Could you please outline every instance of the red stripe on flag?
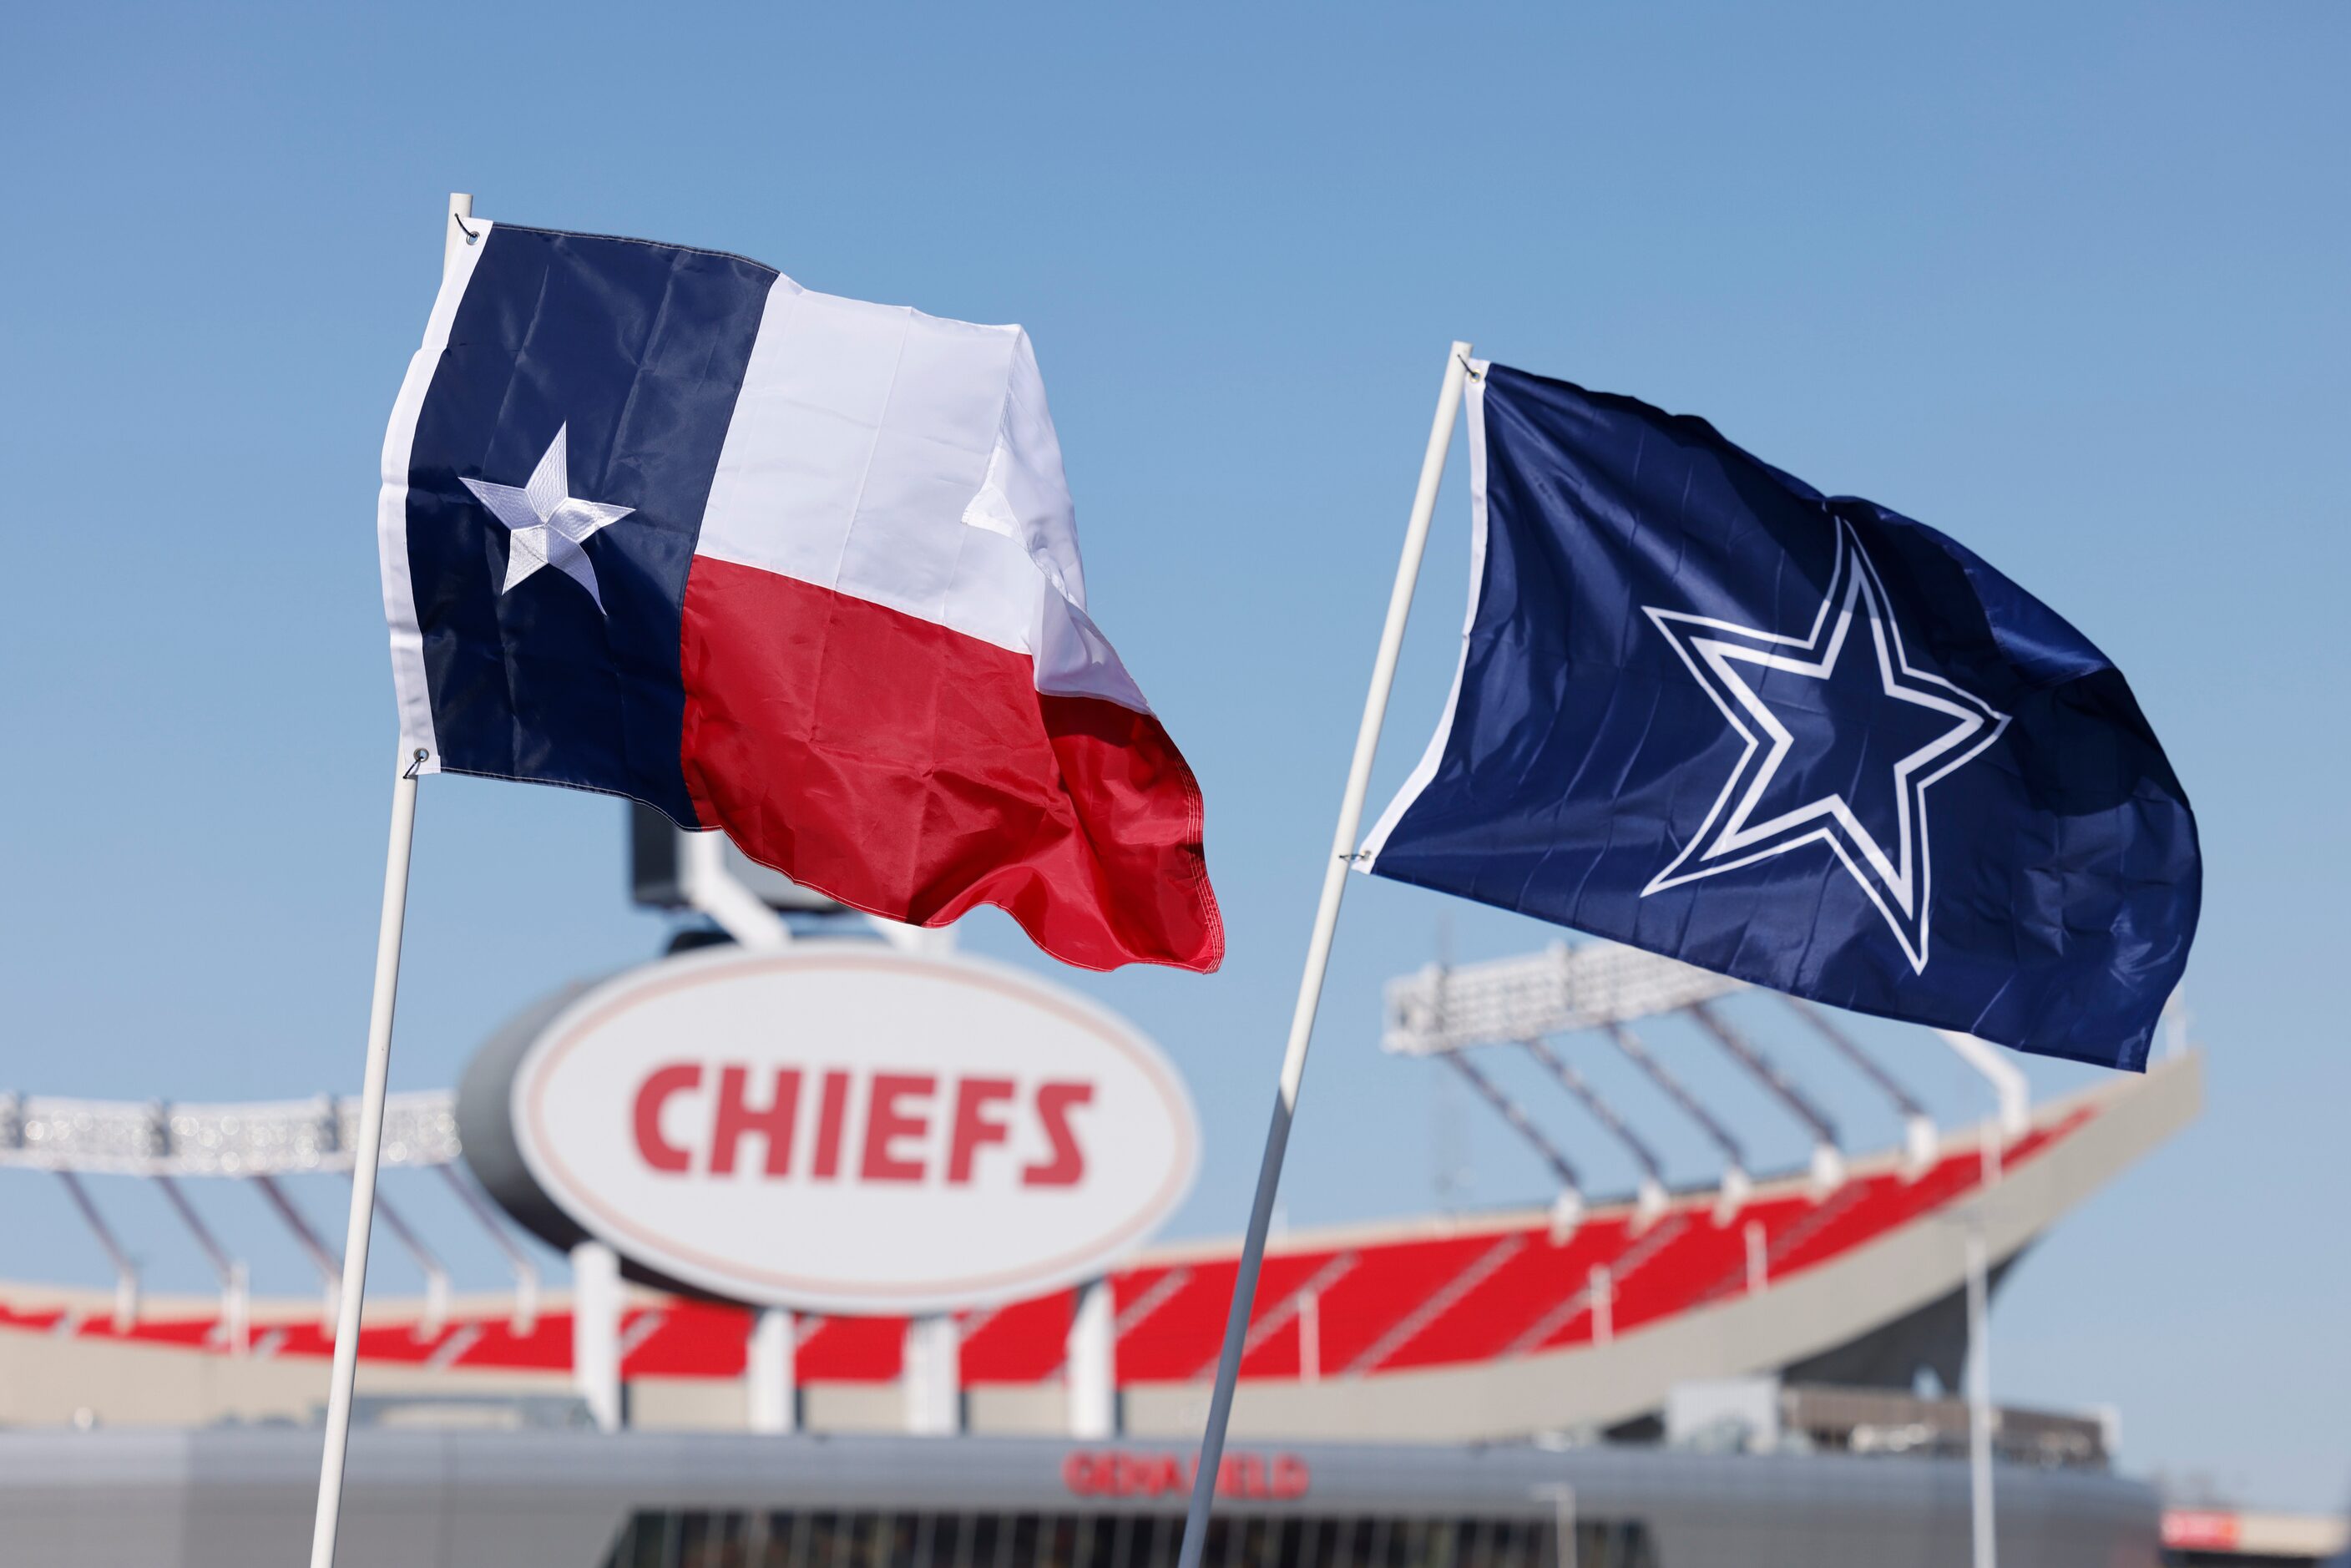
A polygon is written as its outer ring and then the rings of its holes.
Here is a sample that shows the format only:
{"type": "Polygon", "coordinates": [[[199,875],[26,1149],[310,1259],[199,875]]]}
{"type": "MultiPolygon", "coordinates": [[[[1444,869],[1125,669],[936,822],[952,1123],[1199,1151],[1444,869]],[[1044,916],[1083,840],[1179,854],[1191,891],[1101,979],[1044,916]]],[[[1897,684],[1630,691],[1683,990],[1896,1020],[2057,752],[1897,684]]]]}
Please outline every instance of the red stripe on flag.
{"type": "Polygon", "coordinates": [[[697,557],[683,603],[682,667],[686,695],[682,758],[687,786],[702,821],[723,826],[747,855],[858,909],[919,925],[943,925],[980,903],[1003,906],[1042,949],[1065,962],[1096,969],[1140,960],[1209,971],[1222,960],[1224,933],[1202,853],[1202,799],[1193,774],[1156,718],[1102,699],[1039,695],[1030,659],[914,616],[747,566],[697,557]]]}

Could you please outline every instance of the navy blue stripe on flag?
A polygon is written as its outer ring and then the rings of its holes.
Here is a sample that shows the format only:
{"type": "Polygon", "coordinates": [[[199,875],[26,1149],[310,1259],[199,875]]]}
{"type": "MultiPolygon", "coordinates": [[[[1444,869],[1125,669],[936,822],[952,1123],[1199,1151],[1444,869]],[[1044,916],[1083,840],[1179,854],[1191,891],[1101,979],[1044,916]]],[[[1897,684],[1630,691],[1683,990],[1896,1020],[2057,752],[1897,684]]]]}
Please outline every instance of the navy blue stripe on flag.
{"type": "Polygon", "coordinates": [[[681,764],[680,622],[685,584],[719,455],[775,272],[742,258],[647,243],[496,225],[489,231],[417,420],[409,476],[407,554],[444,768],[566,785],[632,796],[695,826],[681,764]],[[508,585],[511,551],[528,549],[464,481],[523,487],[563,432],[569,497],[628,513],[581,541],[596,591],[551,565],[508,585]]]}

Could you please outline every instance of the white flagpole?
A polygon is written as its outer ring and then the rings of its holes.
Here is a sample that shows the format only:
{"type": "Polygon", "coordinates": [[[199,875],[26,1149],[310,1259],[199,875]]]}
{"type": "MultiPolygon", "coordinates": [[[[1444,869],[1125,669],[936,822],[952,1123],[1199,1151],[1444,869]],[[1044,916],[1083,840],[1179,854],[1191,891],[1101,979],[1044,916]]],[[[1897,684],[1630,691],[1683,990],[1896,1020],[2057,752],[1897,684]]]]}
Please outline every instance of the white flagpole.
{"type": "Polygon", "coordinates": [[[313,1568],[333,1568],[388,1078],[390,1051],[413,831],[417,779],[404,768],[395,782],[358,1140],[352,1172],[352,1197],[343,1258],[332,1370],[310,1562],[313,1568]]]}
{"type": "Polygon", "coordinates": [[[1965,1239],[1971,1521],[1972,1560],[1975,1568],[1997,1568],[1997,1552],[1993,1484],[1992,1416],[1988,1334],[1988,1256],[1983,1218],[1980,1211],[1970,1221],[1965,1239]]]}
{"type": "MultiPolygon", "coordinates": [[[[332,1369],[310,1559],[311,1568],[334,1568],[366,1272],[380,1156],[417,797],[416,766],[425,759],[422,750],[402,760],[394,786],[359,1129],[352,1172],[352,1193],[342,1263],[332,1369]]],[[[458,245],[458,219],[471,215],[471,195],[452,193],[444,223],[444,277],[458,245]]]]}
{"type": "Polygon", "coordinates": [[[1178,1568],[1199,1568],[1254,1295],[1342,899],[1356,843],[1373,763],[1468,367],[1469,343],[1456,341],[1451,348],[1356,742],[1290,1032],[1199,1454],[1178,1568]]]}

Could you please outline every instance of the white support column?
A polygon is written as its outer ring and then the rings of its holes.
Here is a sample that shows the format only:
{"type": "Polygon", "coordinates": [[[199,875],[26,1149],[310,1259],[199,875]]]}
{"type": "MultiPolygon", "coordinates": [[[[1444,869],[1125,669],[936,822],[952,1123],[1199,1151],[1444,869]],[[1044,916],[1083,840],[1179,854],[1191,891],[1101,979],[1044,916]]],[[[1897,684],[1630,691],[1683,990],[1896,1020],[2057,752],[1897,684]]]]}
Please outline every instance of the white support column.
{"type": "Polygon", "coordinates": [[[1065,1371],[1070,1436],[1080,1440],[1102,1441],[1118,1435],[1118,1416],[1115,1369],[1115,1324],[1113,1292],[1108,1279],[1095,1279],[1080,1287],[1067,1339],[1065,1371]]]}
{"type": "Polygon", "coordinates": [[[1939,1152],[1939,1132],[1932,1118],[1923,1114],[1904,1119],[1906,1172],[1915,1175],[1924,1171],[1934,1164],[1939,1152]]]}
{"type": "Polygon", "coordinates": [[[783,918],[727,870],[725,861],[726,840],[719,831],[687,832],[681,837],[678,866],[683,893],[691,905],[712,919],[734,941],[747,949],[764,950],[786,946],[792,938],[783,918]]]}
{"type": "Polygon", "coordinates": [[[624,1422],[620,1347],[623,1290],[617,1253],[601,1242],[587,1241],[571,1249],[574,1383],[600,1432],[618,1432],[624,1422]]]}
{"type": "Polygon", "coordinates": [[[1987,1246],[1981,1218],[1979,1215],[1967,1230],[1966,1244],[1971,1500],[1971,1531],[1974,1568],[1996,1568],[1997,1554],[1992,1461],[1993,1413],[1989,1364],[1987,1246]]]}
{"type": "Polygon", "coordinates": [[[1588,1301],[1593,1322],[1594,1344],[1606,1344],[1614,1340],[1614,1292],[1613,1275],[1606,1267],[1595,1266],[1590,1271],[1588,1282],[1588,1301]]]}
{"type": "Polygon", "coordinates": [[[1747,1288],[1750,1294],[1761,1293],[1769,1287],[1768,1263],[1769,1258],[1766,1228],[1761,1221],[1750,1220],[1742,1227],[1745,1247],[1747,1288]]]}
{"type": "Polygon", "coordinates": [[[747,1429],[755,1433],[779,1434],[795,1432],[798,1428],[796,1361],[797,1315],[787,1309],[767,1308],[754,1312],[747,1348],[747,1429]]]}
{"type": "Polygon", "coordinates": [[[250,1283],[247,1265],[241,1260],[231,1263],[224,1288],[222,1331],[225,1348],[232,1357],[244,1358],[250,1351],[250,1283]]]}
{"type": "Polygon", "coordinates": [[[1580,1228],[1584,1213],[1584,1200],[1579,1189],[1564,1188],[1556,1195],[1549,1210],[1547,1234],[1550,1243],[1554,1246],[1563,1245],[1580,1228]]]}
{"type": "Polygon", "coordinates": [[[340,1323],[342,1289],[342,1266],[271,1175],[266,1171],[250,1177],[269,1206],[285,1224],[322,1279],[322,1322],[333,1333],[340,1323]]]}
{"type": "Polygon", "coordinates": [[[1841,1151],[1834,1143],[1823,1142],[1814,1145],[1810,1162],[1811,1183],[1816,1195],[1824,1196],[1842,1186],[1846,1176],[1846,1166],[1841,1151]]]}
{"type": "Polygon", "coordinates": [[[539,1275],[535,1262],[507,1231],[481,1193],[450,1164],[436,1167],[463,1207],[475,1218],[506,1258],[515,1279],[515,1302],[509,1322],[512,1332],[524,1337],[533,1333],[537,1322],[539,1275]]]}
{"type": "Polygon", "coordinates": [[[1726,1166],[1721,1176],[1712,1218],[1717,1228],[1726,1226],[1738,1216],[1753,1192],[1753,1180],[1741,1166],[1733,1162],[1726,1166]]]}
{"type": "Polygon", "coordinates": [[[74,1171],[59,1168],[57,1173],[74,1204],[114,1268],[116,1275],[112,1322],[117,1332],[127,1332],[138,1320],[141,1291],[137,1266],[119,1242],[74,1171]]]}
{"type": "Polygon", "coordinates": [[[917,1436],[954,1436],[962,1428],[959,1326],[951,1313],[938,1313],[910,1319],[906,1330],[902,1379],[905,1401],[906,1431],[917,1436]]]}
{"type": "Polygon", "coordinates": [[[2029,1129],[2031,1117],[2030,1087],[2025,1073],[2002,1055],[1999,1048],[1972,1036],[1957,1030],[1939,1030],[1935,1031],[1992,1087],[1997,1102],[1999,1126],[2003,1139],[2021,1138],[2029,1129]]]}
{"type": "Polygon", "coordinates": [[[171,1175],[156,1174],[153,1179],[211,1265],[222,1289],[222,1332],[225,1347],[231,1356],[242,1357],[249,1349],[249,1275],[246,1263],[230,1257],[171,1175]]]}
{"type": "Polygon", "coordinates": [[[2184,988],[2177,988],[2167,1000],[2161,1015],[2163,1060],[2172,1060],[2185,1053],[2189,1045],[2189,1031],[2192,1017],[2184,998],[2184,988]]]}

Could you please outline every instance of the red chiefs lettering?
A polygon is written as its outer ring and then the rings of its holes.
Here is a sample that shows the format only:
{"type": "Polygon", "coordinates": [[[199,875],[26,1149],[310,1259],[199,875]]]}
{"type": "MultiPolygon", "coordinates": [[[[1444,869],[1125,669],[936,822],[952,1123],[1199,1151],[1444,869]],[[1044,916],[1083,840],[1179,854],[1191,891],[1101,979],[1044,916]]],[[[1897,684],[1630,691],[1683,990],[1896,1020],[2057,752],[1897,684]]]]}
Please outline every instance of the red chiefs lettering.
{"type": "Polygon", "coordinates": [[[701,1174],[912,1185],[936,1179],[950,1186],[969,1186],[992,1162],[1012,1161],[1016,1134],[1033,1127],[1036,1135],[1019,1141],[1037,1153],[1019,1159],[1016,1180],[1025,1187],[1076,1186],[1088,1167],[1074,1114],[1093,1099],[1094,1085],[1081,1081],[1042,1081],[1025,1090],[1012,1078],[948,1076],[925,1072],[715,1064],[678,1061],[657,1066],[640,1082],[632,1104],[634,1147],[651,1170],[672,1175],[701,1174]],[[814,1105],[802,1148],[804,1097],[814,1105]]]}
{"type": "MultiPolygon", "coordinates": [[[[1197,1459],[1175,1454],[1119,1450],[1073,1450],[1065,1457],[1061,1473],[1066,1489],[1078,1497],[1149,1498],[1179,1497],[1191,1491],[1197,1459]]],[[[1295,1500],[1308,1492],[1311,1478],[1305,1458],[1292,1453],[1259,1454],[1232,1451],[1224,1456],[1218,1469],[1217,1492],[1223,1497],[1258,1500],[1295,1500]]]]}

